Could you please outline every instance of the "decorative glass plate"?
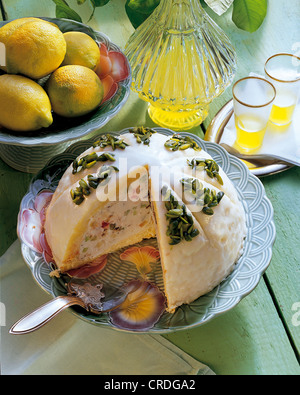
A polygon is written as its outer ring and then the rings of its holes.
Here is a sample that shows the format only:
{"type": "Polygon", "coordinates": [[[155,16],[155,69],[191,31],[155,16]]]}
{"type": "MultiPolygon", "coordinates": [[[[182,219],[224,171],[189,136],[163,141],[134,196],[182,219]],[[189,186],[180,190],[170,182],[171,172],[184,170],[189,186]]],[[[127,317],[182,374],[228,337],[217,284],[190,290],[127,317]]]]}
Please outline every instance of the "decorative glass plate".
{"type": "MultiPolygon", "coordinates": [[[[52,156],[64,151],[71,140],[77,140],[89,134],[102,127],[108,122],[119,112],[126,102],[129,96],[131,81],[131,70],[130,65],[124,54],[129,74],[127,78],[117,83],[118,87],[117,91],[113,97],[102,104],[94,111],[84,116],[72,119],[60,117],[53,113],[54,120],[53,124],[47,129],[42,129],[33,133],[14,133],[5,129],[0,129],[0,154],[4,161],[18,170],[35,173],[43,167],[52,156]]],[[[62,32],[73,31],[80,31],[89,35],[99,44],[104,43],[108,50],[122,53],[121,49],[111,41],[105,34],[97,32],[88,26],[81,23],[66,19],[50,18],[45,18],[40,18],[57,24],[62,32]]],[[[9,21],[0,22],[0,28],[9,21]]]]}
{"type": "MultiPolygon", "coordinates": [[[[238,302],[255,288],[271,260],[272,250],[276,232],[273,220],[273,209],[260,180],[250,173],[246,165],[237,158],[228,154],[224,149],[214,142],[206,142],[191,134],[184,132],[180,135],[192,137],[221,166],[235,186],[245,209],[247,224],[247,234],[244,247],[244,253],[238,261],[232,273],[218,286],[212,291],[189,304],[180,306],[174,314],[165,312],[157,323],[146,333],[166,333],[196,327],[233,308],[238,302]]],[[[64,153],[56,156],[33,178],[28,191],[21,203],[18,224],[18,233],[20,238],[20,230],[24,210],[35,210],[34,201],[39,192],[43,190],[55,190],[60,179],[67,167],[78,155],[91,146],[96,139],[78,142],[69,147],[64,153]]],[[[35,251],[29,243],[21,239],[22,254],[35,280],[46,292],[54,297],[66,293],[64,278],[56,279],[48,276],[52,269],[46,262],[45,257],[42,253],[35,251]]],[[[108,255],[108,262],[103,271],[89,277],[89,281],[107,283],[118,286],[140,276],[134,264],[120,259],[120,255],[126,248],[108,255]]],[[[113,326],[107,313],[98,316],[87,312],[80,308],[71,308],[74,314],[87,322],[98,326],[119,329],[113,326]]],[[[163,282],[160,264],[155,264],[148,276],[150,282],[154,282],[163,291],[163,282]]],[[[157,248],[156,239],[150,239],[138,244],[139,247],[149,246],[157,248]]],[[[154,128],[157,132],[166,135],[171,135],[175,132],[161,128],[154,128]]],[[[117,135],[128,133],[128,128],[117,133],[110,133],[117,135]]]]}

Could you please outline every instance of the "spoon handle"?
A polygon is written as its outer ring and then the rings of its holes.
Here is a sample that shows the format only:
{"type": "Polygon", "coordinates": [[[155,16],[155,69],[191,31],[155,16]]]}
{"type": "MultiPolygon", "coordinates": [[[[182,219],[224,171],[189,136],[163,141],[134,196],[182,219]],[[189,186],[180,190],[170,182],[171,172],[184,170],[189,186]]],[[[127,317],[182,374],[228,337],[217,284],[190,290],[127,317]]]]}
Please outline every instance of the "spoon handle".
{"type": "Polygon", "coordinates": [[[51,300],[25,316],[18,321],[13,325],[9,331],[10,334],[24,334],[32,332],[42,327],[58,314],[67,308],[73,305],[79,305],[84,307],[84,304],[81,299],[75,296],[60,296],[51,300]]]}
{"type": "Polygon", "coordinates": [[[262,164],[281,163],[287,163],[293,165],[297,165],[297,160],[296,162],[291,159],[284,158],[278,155],[274,155],[250,154],[244,154],[240,152],[236,149],[224,143],[220,143],[221,146],[226,149],[227,152],[239,158],[250,162],[254,161],[258,161],[262,164]]]}

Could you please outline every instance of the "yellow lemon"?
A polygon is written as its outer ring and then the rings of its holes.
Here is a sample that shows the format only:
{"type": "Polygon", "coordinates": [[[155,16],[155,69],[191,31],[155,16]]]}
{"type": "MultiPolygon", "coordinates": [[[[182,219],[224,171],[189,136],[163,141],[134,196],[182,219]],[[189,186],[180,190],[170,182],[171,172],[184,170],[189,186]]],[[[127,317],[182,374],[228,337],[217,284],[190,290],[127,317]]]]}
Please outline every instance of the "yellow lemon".
{"type": "Polygon", "coordinates": [[[25,23],[20,26],[8,37],[6,45],[7,72],[11,74],[22,74],[33,79],[39,79],[49,74],[58,68],[63,61],[66,51],[66,43],[63,34],[56,25],[41,20],[25,23]]]}
{"type": "Polygon", "coordinates": [[[21,18],[13,20],[12,21],[7,23],[3,26],[0,29],[0,38],[1,42],[5,43],[9,36],[18,28],[24,24],[30,22],[41,21],[41,19],[33,17],[23,17],[25,18],[21,18]]]}
{"type": "Polygon", "coordinates": [[[49,96],[52,106],[53,111],[58,114],[65,117],[75,117],[87,114],[99,106],[103,98],[103,86],[99,78],[94,71],[84,66],[76,65],[67,65],[59,68],[54,72],[51,75],[46,84],[46,90],[49,96]]]}
{"type": "Polygon", "coordinates": [[[95,70],[100,60],[100,52],[99,47],[95,41],[88,35],[82,32],[76,31],[64,32],[64,36],[67,46],[66,54],[62,65],[80,65],[85,66],[93,70],[95,70]]]}
{"type": "MultiPolygon", "coordinates": [[[[6,46],[7,41],[10,35],[19,27],[25,23],[39,20],[38,18],[30,17],[25,17],[27,18],[22,18],[16,19],[6,24],[0,28],[0,42],[4,44],[6,46]]],[[[0,66],[0,69],[6,71],[6,67],[4,66],[0,66]]]]}
{"type": "Polygon", "coordinates": [[[49,98],[43,88],[35,82],[26,77],[18,75],[5,74],[0,77],[0,124],[4,127],[10,130],[24,132],[37,130],[43,127],[48,127],[52,124],[53,120],[51,112],[51,106],[49,98]]]}

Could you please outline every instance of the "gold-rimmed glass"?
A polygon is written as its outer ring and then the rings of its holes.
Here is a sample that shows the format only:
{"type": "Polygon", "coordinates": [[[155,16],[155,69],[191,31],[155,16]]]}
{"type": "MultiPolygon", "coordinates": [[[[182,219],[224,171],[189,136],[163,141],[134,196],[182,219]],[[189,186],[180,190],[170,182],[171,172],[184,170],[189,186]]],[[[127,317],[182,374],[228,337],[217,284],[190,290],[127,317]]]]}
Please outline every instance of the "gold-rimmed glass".
{"type": "Polygon", "coordinates": [[[245,152],[251,152],[255,151],[261,147],[265,134],[273,102],[276,95],[276,90],[272,83],[260,77],[246,77],[237,81],[232,88],[235,124],[237,135],[235,144],[245,152]]]}
{"type": "Polygon", "coordinates": [[[265,77],[276,87],[276,97],[271,111],[270,120],[273,123],[280,126],[287,125],[292,121],[293,114],[299,98],[300,86],[300,58],[291,54],[283,53],[272,55],[265,63],[265,77]]]}

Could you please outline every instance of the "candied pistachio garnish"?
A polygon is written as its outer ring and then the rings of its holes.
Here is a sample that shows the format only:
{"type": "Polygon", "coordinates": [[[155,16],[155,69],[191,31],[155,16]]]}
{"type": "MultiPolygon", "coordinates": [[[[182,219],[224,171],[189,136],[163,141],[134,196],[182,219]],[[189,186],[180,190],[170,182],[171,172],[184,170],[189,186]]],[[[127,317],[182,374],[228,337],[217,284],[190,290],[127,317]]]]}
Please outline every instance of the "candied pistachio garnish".
{"type": "Polygon", "coordinates": [[[130,129],[129,132],[134,134],[134,135],[136,139],[137,143],[141,144],[142,143],[145,145],[149,145],[150,143],[150,139],[153,134],[157,132],[148,127],[146,127],[140,126],[142,127],[138,127],[130,129]]]}
{"type": "Polygon", "coordinates": [[[192,215],[188,213],[185,204],[180,204],[170,189],[164,186],[161,191],[163,199],[167,211],[166,213],[166,217],[169,223],[166,234],[170,237],[169,245],[174,245],[179,244],[182,240],[191,241],[193,240],[193,238],[199,235],[199,230],[194,227],[194,223],[192,215]]]}
{"type": "Polygon", "coordinates": [[[80,205],[85,199],[85,198],[91,194],[91,189],[96,189],[100,183],[109,178],[113,171],[119,172],[119,169],[114,166],[109,166],[103,165],[100,170],[98,175],[89,174],[86,179],[81,179],[78,186],[74,189],[70,189],[70,194],[73,201],[76,205],[80,205]]]}
{"type": "Polygon", "coordinates": [[[181,136],[178,134],[174,134],[170,139],[166,141],[164,145],[165,145],[166,148],[172,150],[170,151],[185,150],[189,148],[193,148],[196,151],[201,151],[202,149],[198,145],[195,140],[188,136],[181,136]]]}
{"type": "Polygon", "coordinates": [[[91,153],[79,159],[75,159],[73,162],[73,168],[72,173],[75,174],[85,169],[89,169],[95,165],[98,162],[112,161],[113,162],[115,161],[114,154],[107,152],[100,153],[94,152],[91,153]]]}
{"type": "Polygon", "coordinates": [[[121,149],[125,149],[128,144],[120,137],[115,136],[108,134],[104,134],[100,136],[98,140],[93,143],[93,147],[99,147],[104,148],[108,146],[111,146],[113,150],[117,149],[117,148],[121,149]]]}
{"type": "Polygon", "coordinates": [[[217,194],[216,190],[208,188],[204,188],[203,184],[197,179],[193,178],[182,178],[180,181],[183,186],[183,193],[189,192],[193,197],[197,206],[202,206],[202,212],[207,215],[213,215],[214,213],[213,208],[219,205],[224,195],[224,192],[220,191],[217,194]]]}
{"type": "Polygon", "coordinates": [[[205,170],[207,174],[210,178],[216,178],[218,182],[222,185],[223,185],[223,180],[219,173],[220,168],[219,167],[219,166],[215,161],[211,159],[199,158],[194,158],[191,160],[187,160],[188,165],[193,169],[200,170],[205,170]]]}

